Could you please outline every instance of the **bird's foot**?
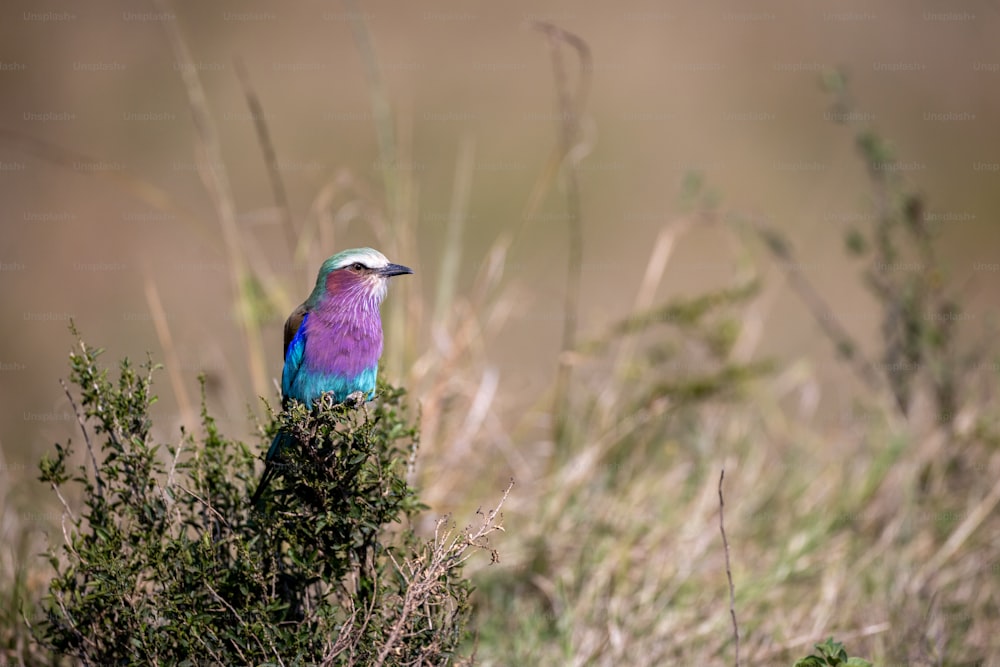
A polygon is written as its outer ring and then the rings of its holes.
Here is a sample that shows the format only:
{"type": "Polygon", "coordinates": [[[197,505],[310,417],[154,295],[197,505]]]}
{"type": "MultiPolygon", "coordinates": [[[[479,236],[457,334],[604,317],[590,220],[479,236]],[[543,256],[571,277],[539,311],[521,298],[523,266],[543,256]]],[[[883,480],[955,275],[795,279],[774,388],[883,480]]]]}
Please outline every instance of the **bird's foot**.
{"type": "Polygon", "coordinates": [[[345,398],[344,403],[346,406],[355,408],[359,407],[365,403],[367,395],[364,391],[354,391],[345,398]]]}
{"type": "Polygon", "coordinates": [[[324,409],[328,410],[338,404],[335,398],[335,394],[332,392],[327,392],[321,395],[320,402],[320,406],[324,409]]]}

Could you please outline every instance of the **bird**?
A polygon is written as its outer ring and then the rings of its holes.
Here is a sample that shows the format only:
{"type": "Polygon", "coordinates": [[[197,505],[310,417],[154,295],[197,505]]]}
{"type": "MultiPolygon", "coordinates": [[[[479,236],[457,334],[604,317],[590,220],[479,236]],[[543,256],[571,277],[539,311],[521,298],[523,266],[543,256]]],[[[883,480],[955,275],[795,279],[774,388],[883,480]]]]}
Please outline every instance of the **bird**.
{"type": "MultiPolygon", "coordinates": [[[[318,399],[328,394],[336,405],[359,395],[364,401],[374,398],[379,361],[383,348],[380,306],[386,295],[389,278],[414,272],[408,267],[392,263],[379,251],[365,247],[341,251],[326,259],[320,267],[314,288],[307,299],[291,313],[284,325],[284,363],[281,382],[282,406],[286,409],[294,399],[310,407],[318,399]]],[[[275,475],[275,461],[286,447],[296,441],[291,434],[278,430],[265,457],[265,470],[250,502],[255,506],[275,475]]]]}

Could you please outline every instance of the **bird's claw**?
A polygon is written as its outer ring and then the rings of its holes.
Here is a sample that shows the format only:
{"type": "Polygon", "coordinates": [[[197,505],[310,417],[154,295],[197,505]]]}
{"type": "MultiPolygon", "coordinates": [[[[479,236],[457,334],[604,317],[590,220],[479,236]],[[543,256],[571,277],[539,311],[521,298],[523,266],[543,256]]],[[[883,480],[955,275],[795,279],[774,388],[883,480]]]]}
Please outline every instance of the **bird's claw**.
{"type": "Polygon", "coordinates": [[[344,404],[349,407],[358,407],[364,404],[366,397],[366,393],[360,390],[350,393],[345,399],[344,404]]]}

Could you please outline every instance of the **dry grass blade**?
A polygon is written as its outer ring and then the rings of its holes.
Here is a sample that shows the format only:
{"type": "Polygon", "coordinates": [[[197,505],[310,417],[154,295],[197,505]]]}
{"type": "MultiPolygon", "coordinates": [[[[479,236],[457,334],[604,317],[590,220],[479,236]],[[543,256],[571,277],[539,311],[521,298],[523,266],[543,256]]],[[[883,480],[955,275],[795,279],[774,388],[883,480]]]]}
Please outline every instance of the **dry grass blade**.
{"type": "Polygon", "coordinates": [[[253,87],[242,59],[237,57],[234,61],[234,68],[243,90],[253,120],[256,133],[267,168],[275,203],[280,212],[282,225],[287,237],[290,252],[294,252],[299,234],[295,227],[284,181],[279,168],[277,154],[272,140],[264,111],[258,95],[253,87]]]}
{"type": "MultiPolygon", "coordinates": [[[[188,433],[193,433],[197,426],[196,414],[182,377],[180,361],[167,320],[157,286],[149,276],[145,274],[144,279],[145,296],[165,360],[165,366],[180,409],[182,423],[188,433]]],[[[172,485],[176,468],[183,446],[183,440],[178,445],[172,461],[165,487],[168,488],[172,485]]]]}
{"type": "MultiPolygon", "coordinates": [[[[356,194],[356,181],[348,170],[342,169],[329,177],[313,198],[297,241],[292,259],[297,263],[318,263],[321,253],[316,251],[324,247],[335,247],[335,233],[337,226],[330,214],[330,210],[338,196],[343,193],[356,194]],[[323,235],[328,235],[324,240],[323,235]]],[[[359,203],[355,203],[344,217],[348,218],[354,213],[363,211],[363,206],[359,203]]]]}
{"type": "Polygon", "coordinates": [[[352,0],[343,0],[348,12],[353,35],[364,67],[371,99],[372,110],[377,136],[381,166],[387,194],[387,200],[393,202],[396,198],[396,144],[392,111],[379,66],[372,38],[365,19],[365,13],[360,10],[356,2],[352,0]]]}
{"type": "Polygon", "coordinates": [[[1000,501],[1000,480],[996,480],[986,497],[981,501],[970,511],[962,522],[951,534],[948,539],[920,569],[912,582],[911,591],[917,593],[929,579],[951,559],[972,534],[993,512],[1000,501]]]}
{"type": "MultiPolygon", "coordinates": [[[[175,56],[185,87],[203,158],[199,167],[199,173],[214,204],[226,245],[231,286],[239,301],[242,325],[247,342],[247,351],[251,378],[256,394],[263,396],[269,392],[260,330],[251,312],[250,276],[236,218],[236,207],[222,153],[220,141],[209,109],[206,95],[198,75],[198,70],[176,21],[164,21],[163,25],[175,56]]],[[[155,0],[158,10],[165,14],[172,14],[169,0],[155,0]]]]}
{"type": "Polygon", "coordinates": [[[471,135],[465,135],[460,143],[456,161],[454,183],[438,283],[433,321],[435,326],[445,329],[447,316],[451,312],[461,259],[463,229],[467,219],[474,169],[475,141],[471,135]]]}
{"type": "Polygon", "coordinates": [[[590,90],[591,56],[589,47],[583,39],[549,22],[534,22],[533,26],[547,37],[551,55],[557,98],[557,117],[559,121],[559,156],[564,168],[568,224],[568,245],[567,276],[561,349],[561,354],[554,388],[553,411],[553,439],[558,448],[565,449],[567,445],[567,427],[570,403],[571,371],[568,355],[576,346],[576,341],[583,253],[581,198],[576,166],[571,158],[579,133],[579,119],[590,90]],[[576,51],[579,61],[579,80],[575,96],[571,92],[561,52],[562,44],[568,45],[576,51]]]}
{"type": "MultiPolygon", "coordinates": [[[[692,222],[686,217],[663,227],[657,237],[649,257],[643,279],[637,292],[632,312],[637,313],[646,312],[652,308],[656,294],[679,237],[684,235],[692,222]]],[[[632,337],[625,337],[619,343],[612,366],[616,379],[605,387],[598,401],[604,410],[599,426],[603,430],[608,429],[609,421],[615,419],[614,413],[621,395],[621,389],[627,385],[626,378],[635,356],[637,341],[632,337]]]]}

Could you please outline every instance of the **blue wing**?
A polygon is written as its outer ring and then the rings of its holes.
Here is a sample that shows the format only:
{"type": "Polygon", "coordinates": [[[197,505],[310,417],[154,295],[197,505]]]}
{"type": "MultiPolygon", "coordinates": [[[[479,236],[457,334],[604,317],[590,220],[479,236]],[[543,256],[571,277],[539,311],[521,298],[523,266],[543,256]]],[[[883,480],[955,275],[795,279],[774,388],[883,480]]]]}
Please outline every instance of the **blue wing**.
{"type": "MultiPolygon", "coordinates": [[[[284,335],[285,350],[284,348],[285,360],[282,375],[282,402],[285,407],[291,397],[306,402],[303,397],[292,395],[295,381],[302,368],[306,337],[306,323],[308,316],[304,304],[293,312],[286,322],[284,335]]],[[[265,458],[265,470],[251,501],[252,505],[256,505],[262,494],[269,485],[275,474],[274,461],[285,448],[295,443],[294,437],[280,430],[272,441],[265,458]]]]}
{"type": "Polygon", "coordinates": [[[306,324],[308,320],[309,314],[305,313],[293,338],[286,348],[282,379],[282,393],[283,403],[287,403],[290,398],[294,398],[308,404],[307,397],[294,395],[293,390],[296,378],[302,368],[306,338],[306,324]]]}

